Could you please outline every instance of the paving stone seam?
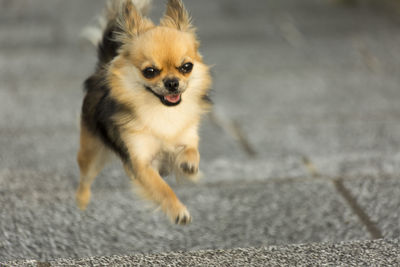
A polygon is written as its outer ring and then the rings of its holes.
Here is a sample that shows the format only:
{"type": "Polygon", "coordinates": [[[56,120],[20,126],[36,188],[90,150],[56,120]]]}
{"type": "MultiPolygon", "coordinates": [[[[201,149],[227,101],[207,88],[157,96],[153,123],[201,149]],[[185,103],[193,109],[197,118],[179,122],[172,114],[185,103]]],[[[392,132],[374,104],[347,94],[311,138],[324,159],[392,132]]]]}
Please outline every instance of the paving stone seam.
{"type": "Polygon", "coordinates": [[[213,111],[210,114],[210,118],[213,123],[219,127],[225,132],[234,140],[238,143],[239,147],[244,151],[247,156],[251,158],[255,158],[258,153],[249,140],[245,132],[238,121],[233,120],[225,118],[213,111]]]}
{"type": "MultiPolygon", "coordinates": [[[[378,227],[376,223],[372,220],[365,210],[360,206],[356,199],[350,191],[344,186],[343,182],[343,178],[331,178],[323,180],[330,180],[334,186],[336,190],[346,202],[353,212],[357,217],[361,223],[365,226],[372,239],[382,239],[383,235],[381,231],[378,227]]],[[[303,156],[303,163],[305,167],[312,177],[318,179],[324,177],[317,169],[310,158],[306,156],[303,156]]]]}
{"type": "Polygon", "coordinates": [[[361,206],[358,203],[355,198],[351,193],[343,184],[343,179],[338,179],[333,181],[333,183],[336,189],[346,201],[356,215],[365,226],[373,239],[382,239],[383,235],[381,231],[378,227],[371,219],[361,206]]]}

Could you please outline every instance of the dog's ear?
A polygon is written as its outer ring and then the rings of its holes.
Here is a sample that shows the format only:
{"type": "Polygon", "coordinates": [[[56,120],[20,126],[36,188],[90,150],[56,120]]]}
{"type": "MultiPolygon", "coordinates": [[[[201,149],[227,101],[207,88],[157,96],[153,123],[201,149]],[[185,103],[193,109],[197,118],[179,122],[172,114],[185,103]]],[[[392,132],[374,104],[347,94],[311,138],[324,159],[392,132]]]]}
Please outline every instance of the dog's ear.
{"type": "Polygon", "coordinates": [[[121,0],[113,2],[119,6],[115,7],[117,11],[115,22],[116,24],[115,38],[119,41],[123,43],[127,43],[138,35],[146,31],[154,26],[152,22],[147,18],[142,16],[140,12],[135,6],[131,0],[121,0]]]}
{"type": "Polygon", "coordinates": [[[168,2],[166,12],[164,16],[161,20],[160,25],[168,27],[175,28],[182,31],[189,32],[194,32],[194,29],[191,23],[191,19],[181,0],[168,0],[168,2]]]}

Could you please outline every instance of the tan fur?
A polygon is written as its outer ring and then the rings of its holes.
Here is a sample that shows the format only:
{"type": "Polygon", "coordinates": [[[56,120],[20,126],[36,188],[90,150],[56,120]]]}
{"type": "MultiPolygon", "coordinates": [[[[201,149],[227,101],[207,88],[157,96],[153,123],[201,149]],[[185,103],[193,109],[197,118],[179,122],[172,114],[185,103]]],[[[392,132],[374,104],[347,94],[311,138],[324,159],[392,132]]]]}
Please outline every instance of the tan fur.
{"type": "Polygon", "coordinates": [[[78,158],[77,158],[80,170],[80,183],[76,195],[77,204],[80,209],[85,210],[90,200],[91,194],[90,188],[93,181],[103,168],[108,158],[109,152],[108,150],[100,140],[89,132],[84,125],[81,125],[80,145],[80,149],[78,153],[78,158]]]}
{"type": "MultiPolygon", "coordinates": [[[[129,108],[129,112],[118,114],[113,118],[120,127],[119,133],[126,146],[130,156],[130,161],[124,164],[127,174],[140,189],[142,195],[159,205],[169,218],[176,223],[183,224],[189,223],[191,219],[189,212],[176,196],[172,190],[159,174],[160,166],[167,162],[168,171],[173,171],[178,176],[185,176],[194,181],[197,175],[200,157],[198,150],[198,130],[201,117],[211,107],[203,99],[211,84],[209,69],[203,62],[197,50],[198,43],[188,15],[181,2],[177,0],[170,0],[165,17],[161,21],[161,26],[155,26],[140,14],[132,4],[128,4],[118,21],[123,30],[118,36],[123,43],[118,55],[108,67],[106,80],[110,86],[110,96],[118,102],[129,108]],[[182,92],[182,103],[171,108],[161,104],[159,99],[144,89],[145,85],[157,90],[163,91],[163,80],[170,77],[175,77],[179,79],[182,92]],[[157,77],[147,79],[143,76],[141,71],[148,67],[156,67],[162,71],[157,77]],[[189,73],[181,73],[177,68],[187,62],[193,63],[193,70],[189,73]]],[[[93,137],[82,125],[81,134],[81,146],[78,158],[81,172],[81,180],[77,195],[78,206],[85,209],[90,197],[90,185],[104,163],[104,146],[97,137],[93,137]]]]}
{"type": "Polygon", "coordinates": [[[134,37],[143,32],[155,26],[150,20],[142,16],[140,11],[136,9],[135,4],[130,0],[128,1],[124,0],[114,0],[109,8],[108,17],[114,17],[112,10],[117,10],[116,17],[117,15],[116,21],[121,31],[117,32],[117,38],[124,43],[129,43],[134,37]]]}

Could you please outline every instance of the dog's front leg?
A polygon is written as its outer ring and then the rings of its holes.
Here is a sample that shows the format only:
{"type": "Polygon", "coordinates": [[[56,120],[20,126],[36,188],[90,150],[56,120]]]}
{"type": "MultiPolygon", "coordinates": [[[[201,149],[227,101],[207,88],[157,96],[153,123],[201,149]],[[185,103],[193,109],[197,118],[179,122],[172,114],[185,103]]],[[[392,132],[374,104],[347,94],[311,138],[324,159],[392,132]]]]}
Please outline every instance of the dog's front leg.
{"type": "Polygon", "coordinates": [[[197,125],[194,125],[186,130],[180,138],[180,144],[183,148],[177,155],[175,164],[179,171],[179,172],[193,181],[196,181],[198,177],[199,164],[200,160],[200,155],[198,150],[198,146],[199,138],[197,132],[197,125]]]}
{"type": "Polygon", "coordinates": [[[129,162],[124,164],[125,169],[132,180],[138,187],[141,194],[145,197],[161,207],[171,221],[177,224],[187,224],[191,221],[191,217],[186,207],[182,204],[168,184],[164,181],[157,171],[151,165],[151,161],[154,155],[158,152],[159,148],[158,142],[151,138],[144,136],[136,136],[129,146],[129,151],[131,156],[129,162]]]}
{"type": "Polygon", "coordinates": [[[200,156],[197,148],[195,147],[185,147],[178,155],[176,160],[176,164],[177,166],[184,175],[188,177],[192,180],[196,180],[199,168],[199,166],[200,156]]]}

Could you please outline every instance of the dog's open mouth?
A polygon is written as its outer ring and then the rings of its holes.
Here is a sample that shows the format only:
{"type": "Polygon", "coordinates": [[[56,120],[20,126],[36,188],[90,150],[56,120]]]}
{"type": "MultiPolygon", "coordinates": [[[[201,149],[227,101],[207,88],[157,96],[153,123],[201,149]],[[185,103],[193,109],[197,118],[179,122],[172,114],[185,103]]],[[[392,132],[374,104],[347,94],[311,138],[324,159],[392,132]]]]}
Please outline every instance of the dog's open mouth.
{"type": "Polygon", "coordinates": [[[146,86],[145,88],[150,92],[159,98],[162,103],[167,106],[175,106],[179,105],[182,100],[181,94],[175,94],[165,95],[160,95],[154,92],[151,88],[146,86]]]}
{"type": "Polygon", "coordinates": [[[170,95],[164,96],[164,101],[172,104],[176,104],[180,102],[181,100],[181,95],[179,94],[172,94],[170,95]]]}

